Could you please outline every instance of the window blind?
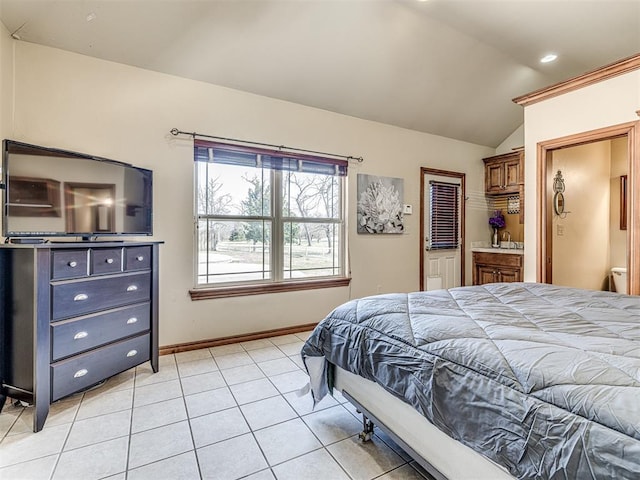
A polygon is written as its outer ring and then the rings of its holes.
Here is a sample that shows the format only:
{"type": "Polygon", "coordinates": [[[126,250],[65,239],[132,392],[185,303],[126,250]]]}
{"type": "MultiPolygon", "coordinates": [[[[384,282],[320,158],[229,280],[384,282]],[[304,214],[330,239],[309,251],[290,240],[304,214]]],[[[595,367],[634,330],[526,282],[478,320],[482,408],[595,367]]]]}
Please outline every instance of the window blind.
{"type": "Polygon", "coordinates": [[[194,161],[219,163],[231,165],[318,174],[337,176],[346,176],[348,161],[342,160],[298,154],[283,153],[283,152],[204,141],[195,139],[194,144],[194,161]]]}
{"type": "Polygon", "coordinates": [[[429,181],[430,208],[429,229],[429,240],[427,248],[430,250],[447,249],[454,249],[458,247],[459,243],[460,191],[460,185],[435,181],[429,181]]]}

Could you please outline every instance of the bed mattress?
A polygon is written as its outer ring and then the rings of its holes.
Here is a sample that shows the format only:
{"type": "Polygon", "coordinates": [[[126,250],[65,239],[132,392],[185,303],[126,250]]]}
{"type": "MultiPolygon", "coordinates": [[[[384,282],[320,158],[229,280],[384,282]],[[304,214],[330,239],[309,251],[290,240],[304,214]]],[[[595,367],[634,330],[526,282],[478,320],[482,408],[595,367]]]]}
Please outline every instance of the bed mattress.
{"type": "MultiPolygon", "coordinates": [[[[373,381],[417,410],[440,430],[506,468],[514,476],[523,479],[640,479],[640,297],[530,283],[507,283],[403,294],[388,294],[354,300],[335,309],[316,328],[301,351],[308,368],[310,358],[323,357],[325,361],[373,381]]],[[[323,394],[323,385],[314,385],[315,400],[323,394]]],[[[324,369],[321,380],[331,381],[329,370],[324,369]]],[[[313,379],[319,374],[309,369],[313,379]]]]}

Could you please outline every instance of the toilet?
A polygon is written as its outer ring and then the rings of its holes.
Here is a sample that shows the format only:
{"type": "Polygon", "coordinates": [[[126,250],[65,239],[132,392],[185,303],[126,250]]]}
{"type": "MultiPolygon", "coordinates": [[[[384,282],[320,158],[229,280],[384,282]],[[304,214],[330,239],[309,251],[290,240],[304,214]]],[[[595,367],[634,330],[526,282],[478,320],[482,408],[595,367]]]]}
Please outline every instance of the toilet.
{"type": "Polygon", "coordinates": [[[627,294],[627,269],[623,267],[612,267],[611,271],[616,292],[624,294],[627,294]]]}

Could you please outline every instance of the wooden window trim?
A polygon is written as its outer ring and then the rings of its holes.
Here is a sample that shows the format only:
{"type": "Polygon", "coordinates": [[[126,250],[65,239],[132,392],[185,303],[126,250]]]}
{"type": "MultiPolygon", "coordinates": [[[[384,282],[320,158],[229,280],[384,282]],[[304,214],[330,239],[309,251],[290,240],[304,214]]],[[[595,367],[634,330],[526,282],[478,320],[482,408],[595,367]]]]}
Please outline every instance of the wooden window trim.
{"type": "Polygon", "coordinates": [[[290,281],[267,284],[237,285],[191,289],[189,293],[192,301],[201,300],[233,297],[266,294],[327,288],[350,286],[351,278],[347,277],[317,280],[295,281],[290,281]]]}

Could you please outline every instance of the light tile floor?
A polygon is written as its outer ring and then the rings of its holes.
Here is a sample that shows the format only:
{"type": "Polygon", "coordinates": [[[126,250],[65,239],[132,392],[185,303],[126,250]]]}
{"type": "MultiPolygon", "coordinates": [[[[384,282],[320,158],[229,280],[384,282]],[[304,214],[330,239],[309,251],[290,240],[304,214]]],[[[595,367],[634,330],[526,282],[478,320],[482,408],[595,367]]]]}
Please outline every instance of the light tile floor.
{"type": "Polygon", "coordinates": [[[213,479],[228,480],[244,478],[253,480],[294,479],[340,480],[344,479],[423,480],[429,476],[379,429],[372,441],[363,445],[356,437],[361,430],[360,415],[339,395],[325,398],[313,411],[310,395],[298,396],[296,391],[308,382],[299,353],[308,332],[198,350],[160,357],[160,372],[153,374],[148,363],[114,377],[95,389],[68,397],[53,404],[43,430],[35,435],[32,431],[32,408],[7,404],[0,416],[0,479],[23,480],[86,480],[107,478],[112,480],[213,479]]]}

